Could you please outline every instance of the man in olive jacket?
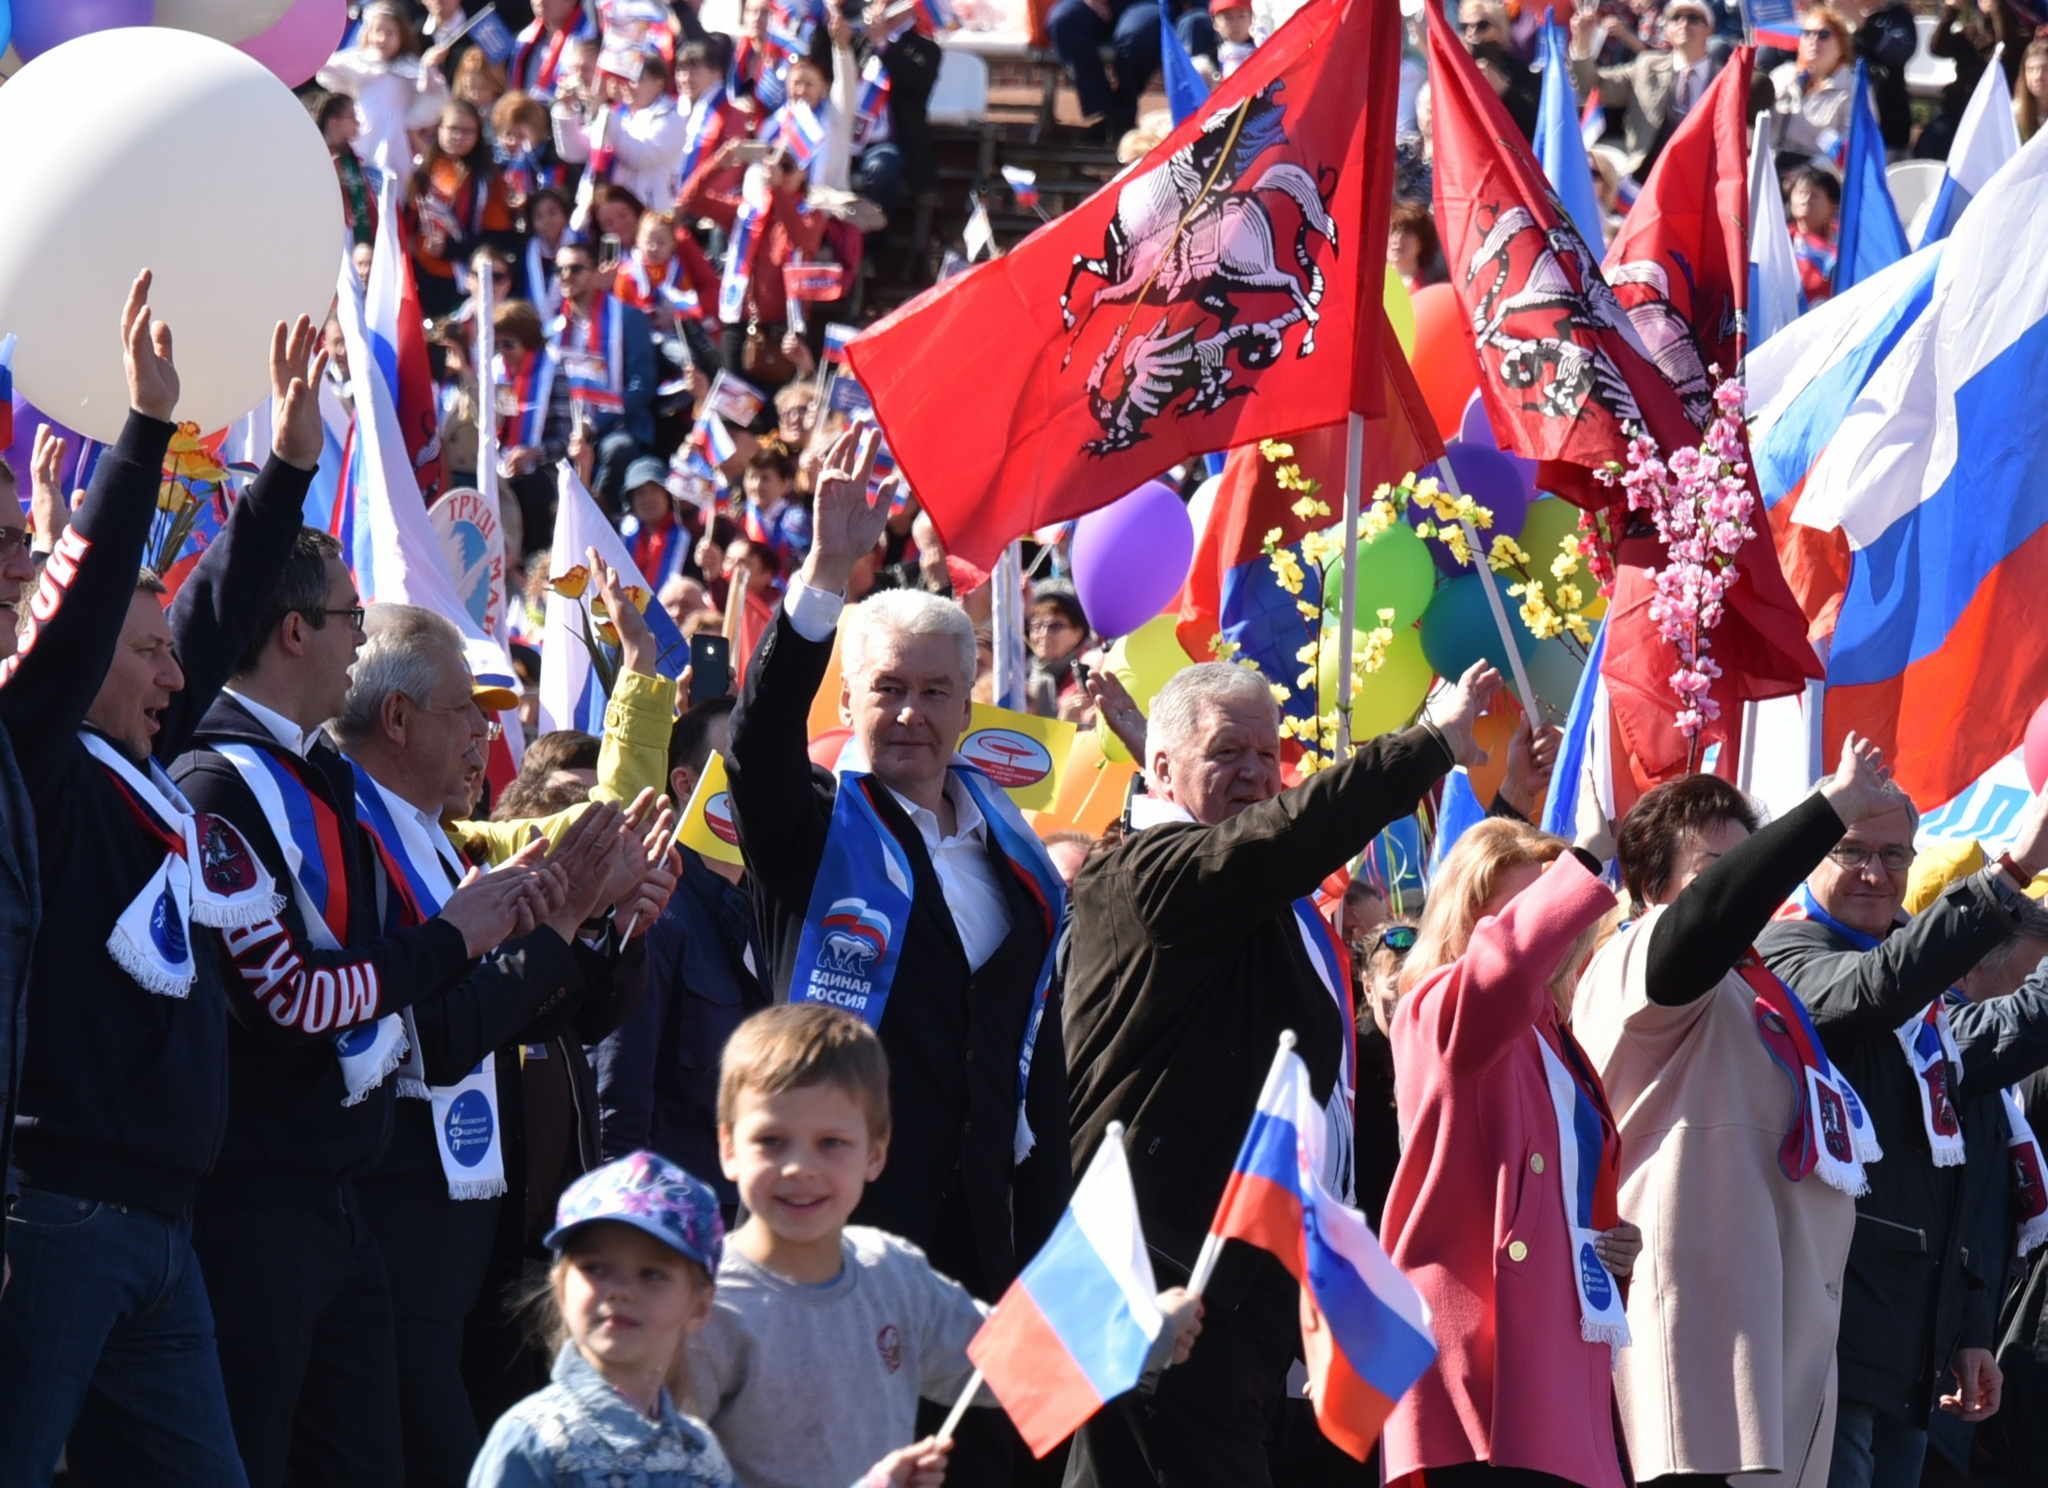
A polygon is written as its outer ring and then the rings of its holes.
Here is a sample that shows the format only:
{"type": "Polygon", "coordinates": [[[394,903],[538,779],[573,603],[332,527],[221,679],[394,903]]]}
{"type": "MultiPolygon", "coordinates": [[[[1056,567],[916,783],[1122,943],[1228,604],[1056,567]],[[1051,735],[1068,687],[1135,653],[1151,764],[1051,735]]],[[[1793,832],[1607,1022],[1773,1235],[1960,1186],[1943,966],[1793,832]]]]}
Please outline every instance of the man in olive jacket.
{"type": "MultiPolygon", "coordinates": [[[[1184,1283],[1200,1248],[1283,1031],[1293,1030],[1317,1100],[1330,1102],[1334,1189],[1349,1194],[1352,1114],[1334,1095],[1345,1064],[1346,1013],[1327,978],[1326,929],[1306,898],[1456,763],[1482,759],[1471,728],[1500,679],[1481,663],[1441,696],[1431,722],[1369,742],[1348,761],[1281,790],[1277,705],[1258,674],[1224,663],[1184,668],[1155,698],[1145,748],[1149,795],[1133,803],[1131,836],[1085,863],[1075,881],[1065,1028],[1076,1172],[1085,1168],[1111,1121],[1124,1123],[1138,1205],[1162,1285],[1184,1283]]],[[[1114,1488],[1151,1481],[1253,1488],[1273,1481],[1263,1445],[1299,1344],[1296,1285],[1271,1258],[1241,1246],[1229,1248],[1208,1290],[1204,1340],[1189,1362],[1164,1374],[1156,1394],[1122,1396],[1096,1415],[1075,1438],[1066,1483],[1114,1488]]]]}

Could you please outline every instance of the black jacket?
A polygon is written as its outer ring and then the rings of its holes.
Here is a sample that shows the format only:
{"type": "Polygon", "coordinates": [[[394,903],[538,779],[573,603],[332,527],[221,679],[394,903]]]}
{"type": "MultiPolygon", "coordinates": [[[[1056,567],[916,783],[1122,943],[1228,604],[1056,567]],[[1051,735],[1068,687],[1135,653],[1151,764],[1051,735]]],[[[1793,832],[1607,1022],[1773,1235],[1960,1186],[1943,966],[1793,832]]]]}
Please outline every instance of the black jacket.
{"type": "Polygon", "coordinates": [[[1066,1049],[1073,1080],[1074,1165],[1086,1166],[1111,1120],[1125,1123],[1134,1182],[1149,1245],[1183,1273],[1191,1266],[1215,1210],[1282,1032],[1292,1028],[1318,1100],[1327,1099],[1340,1067],[1341,1017],[1311,964],[1292,906],[1391,822],[1409,811],[1453,762],[1439,735],[1421,727],[1372,740],[1350,760],[1218,825],[1160,824],[1133,833],[1114,849],[1089,856],[1075,881],[1072,957],[1066,988],[1066,1049]]]}
{"type": "MultiPolygon", "coordinates": [[[[1996,1304],[1980,1272],[1973,1281],[1965,1214],[1967,1167],[1936,1168],[1926,1138],[1917,1085],[1894,1031],[1946,990],[2018,927],[2017,893],[1996,867],[1963,880],[1870,951],[1857,950],[1819,921],[1781,920],[1767,928],[1756,944],[1766,964],[1804,999],[1830,1058],[1848,1076],[1874,1122],[1885,1157],[1869,1167],[1870,1191],[1857,1201],[1857,1222],[1845,1278],[1838,1349],[1841,1397],[1924,1424],[1957,1347],[1990,1347],[1996,1304]]],[[[1964,1068],[1956,1103],[1968,1142],[1974,1099],[1998,1073],[2039,1058],[2043,989],[2031,983],[2015,1000],[1955,1010],[1951,1022],[1964,1068]]]]}
{"type": "Polygon", "coordinates": [[[5,728],[0,726],[0,1197],[0,1256],[5,1250],[5,1210],[17,1188],[12,1159],[14,1119],[26,1046],[29,971],[41,906],[33,811],[5,728]]]}
{"type": "MultiPolygon", "coordinates": [[[[469,961],[461,932],[439,918],[383,936],[376,916],[383,869],[356,820],[353,775],[346,761],[323,739],[304,759],[289,752],[231,696],[222,695],[206,714],[191,750],[174,763],[172,775],[195,808],[221,815],[238,827],[285,896],[280,916],[299,967],[290,978],[301,983],[322,974],[376,987],[376,1003],[351,1025],[395,1013],[435,993],[463,973],[469,961]],[[216,748],[229,743],[247,745],[284,761],[339,816],[348,895],[348,918],[341,950],[320,951],[308,935],[277,832],[242,778],[216,748]]],[[[263,1007],[282,948],[268,945],[258,954],[239,956],[229,986],[228,1060],[233,1114],[214,1182],[237,1185],[253,1176],[335,1179],[363,1172],[379,1158],[390,1133],[396,1080],[386,1078],[354,1106],[344,1105],[345,1090],[332,1037],[343,1025],[323,1023],[316,1033],[280,1025],[263,1007]]]]}
{"type": "MultiPolygon", "coordinates": [[[[88,497],[46,568],[38,604],[61,592],[55,612],[31,634],[0,685],[0,721],[11,733],[25,782],[41,808],[37,828],[45,910],[31,965],[29,1020],[33,1041],[17,1105],[15,1161],[25,1183],[83,1197],[181,1214],[218,1154],[226,1122],[226,1007],[215,934],[192,936],[196,979],[186,998],[156,996],[135,985],[104,949],[111,928],[162,862],[164,848],[139,828],[114,782],[76,737],[117,646],[153,517],[171,425],[131,413],[119,441],[100,458],[88,497]]],[[[253,597],[266,590],[296,534],[310,475],[273,458],[235,505],[232,515],[180,588],[169,617],[187,683],[162,715],[154,754],[166,762],[181,752],[264,617],[253,597]]]]}
{"type": "Polygon", "coordinates": [[[726,1207],[737,1203],[737,1193],[720,1169],[716,1125],[716,1100],[721,1049],[739,1023],[770,1000],[758,977],[746,966],[754,930],[747,888],[729,883],[686,847],[677,889],[646,938],[648,988],[625,1022],[607,1037],[597,1051],[597,1086],[602,1118],[602,1157],[612,1160],[639,1149],[652,1149],[714,1186],[726,1207]]]}
{"type": "MultiPolygon", "coordinates": [[[[936,1267],[984,1298],[996,1296],[1046,1237],[1064,1209],[1072,1181],[1064,1143],[1067,1105],[1058,1008],[1048,1003],[1033,1063],[1028,1109],[1037,1145],[1023,1164],[1014,1163],[1018,1059],[1036,979],[1047,945],[1040,915],[990,842],[990,856],[1009,903],[1011,932],[990,960],[971,972],[922,837],[888,791],[880,793],[878,812],[913,864],[913,904],[891,993],[878,1032],[891,1064],[892,1129],[887,1167],[867,1192],[853,1219],[900,1234],[925,1249],[936,1267]]],[[[837,789],[833,775],[812,765],[807,752],[807,715],[831,655],[831,644],[807,641],[781,612],[749,666],[744,694],[734,714],[728,769],[734,812],[750,870],[760,941],[768,956],[767,983],[785,1001],[837,789]]]]}

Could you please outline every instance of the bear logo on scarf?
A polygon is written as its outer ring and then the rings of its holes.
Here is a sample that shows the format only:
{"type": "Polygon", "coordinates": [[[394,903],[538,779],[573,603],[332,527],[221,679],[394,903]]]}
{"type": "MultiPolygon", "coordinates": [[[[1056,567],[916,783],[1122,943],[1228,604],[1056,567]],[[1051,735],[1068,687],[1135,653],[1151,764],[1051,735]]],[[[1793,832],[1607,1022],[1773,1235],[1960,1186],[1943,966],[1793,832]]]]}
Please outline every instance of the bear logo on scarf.
{"type": "Polygon", "coordinates": [[[855,976],[866,976],[887,952],[890,932],[888,920],[871,910],[864,899],[846,898],[834,902],[821,923],[824,934],[819,954],[819,965],[823,970],[855,976]]]}

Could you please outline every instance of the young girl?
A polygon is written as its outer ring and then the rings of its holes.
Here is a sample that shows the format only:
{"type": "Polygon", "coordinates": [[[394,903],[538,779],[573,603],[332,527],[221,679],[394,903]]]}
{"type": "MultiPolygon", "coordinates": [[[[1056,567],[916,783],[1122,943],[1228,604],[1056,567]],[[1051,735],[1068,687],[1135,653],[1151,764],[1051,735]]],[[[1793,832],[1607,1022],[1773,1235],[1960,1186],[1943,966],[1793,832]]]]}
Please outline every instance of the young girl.
{"type": "Polygon", "coordinates": [[[709,1187],[658,1155],[642,1151],[599,1168],[573,1182],[558,1202],[557,1225],[544,1240],[555,1256],[549,1275],[552,1303],[566,1337],[554,1362],[551,1384],[509,1410],[492,1428],[471,1471],[468,1488],[508,1488],[581,1481],[630,1481],[651,1488],[735,1488],[736,1479],[717,1440],[703,1423],[681,1413],[662,1385],[685,1340],[707,1320],[724,1239],[715,1195],[709,1187]]]}
{"type": "Polygon", "coordinates": [[[477,247],[487,244],[508,250],[515,240],[513,217],[505,199],[502,180],[483,132],[481,116],[472,105],[451,100],[441,112],[433,139],[412,174],[407,189],[407,203],[412,231],[411,248],[422,309],[430,319],[451,313],[462,299],[455,266],[467,263],[477,247]]]}
{"type": "Polygon", "coordinates": [[[1790,233],[1803,292],[1810,307],[1831,296],[1837,260],[1837,216],[1842,188],[1832,172],[1816,164],[1796,169],[1789,178],[1787,207],[1790,233]]]}
{"type": "Polygon", "coordinates": [[[446,81],[437,67],[422,67],[412,52],[413,37],[403,8],[391,0],[377,0],[365,9],[356,47],[333,55],[317,74],[319,86],[355,98],[361,126],[353,147],[361,158],[388,172],[403,172],[414,158],[408,131],[429,127],[448,96],[446,81]]]}

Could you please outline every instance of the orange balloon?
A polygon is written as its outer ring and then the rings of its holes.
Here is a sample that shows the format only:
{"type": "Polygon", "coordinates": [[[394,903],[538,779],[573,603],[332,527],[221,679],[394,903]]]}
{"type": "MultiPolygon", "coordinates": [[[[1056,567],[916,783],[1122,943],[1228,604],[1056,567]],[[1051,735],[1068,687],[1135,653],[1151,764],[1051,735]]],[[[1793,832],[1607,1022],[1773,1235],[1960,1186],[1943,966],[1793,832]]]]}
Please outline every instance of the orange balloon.
{"type": "Polygon", "coordinates": [[[1443,438],[1456,438],[1466,404],[1479,384],[1480,370],[1471,327],[1450,285],[1441,283],[1423,287],[1412,295],[1416,331],[1411,365],[1421,391],[1443,438]]]}
{"type": "Polygon", "coordinates": [[[1476,741],[1489,753],[1485,764],[1468,768],[1472,788],[1477,799],[1484,805],[1491,805],[1504,779],[1510,742],[1521,717],[1519,706],[1506,702],[1478,719],[1474,729],[1476,741]]]}

